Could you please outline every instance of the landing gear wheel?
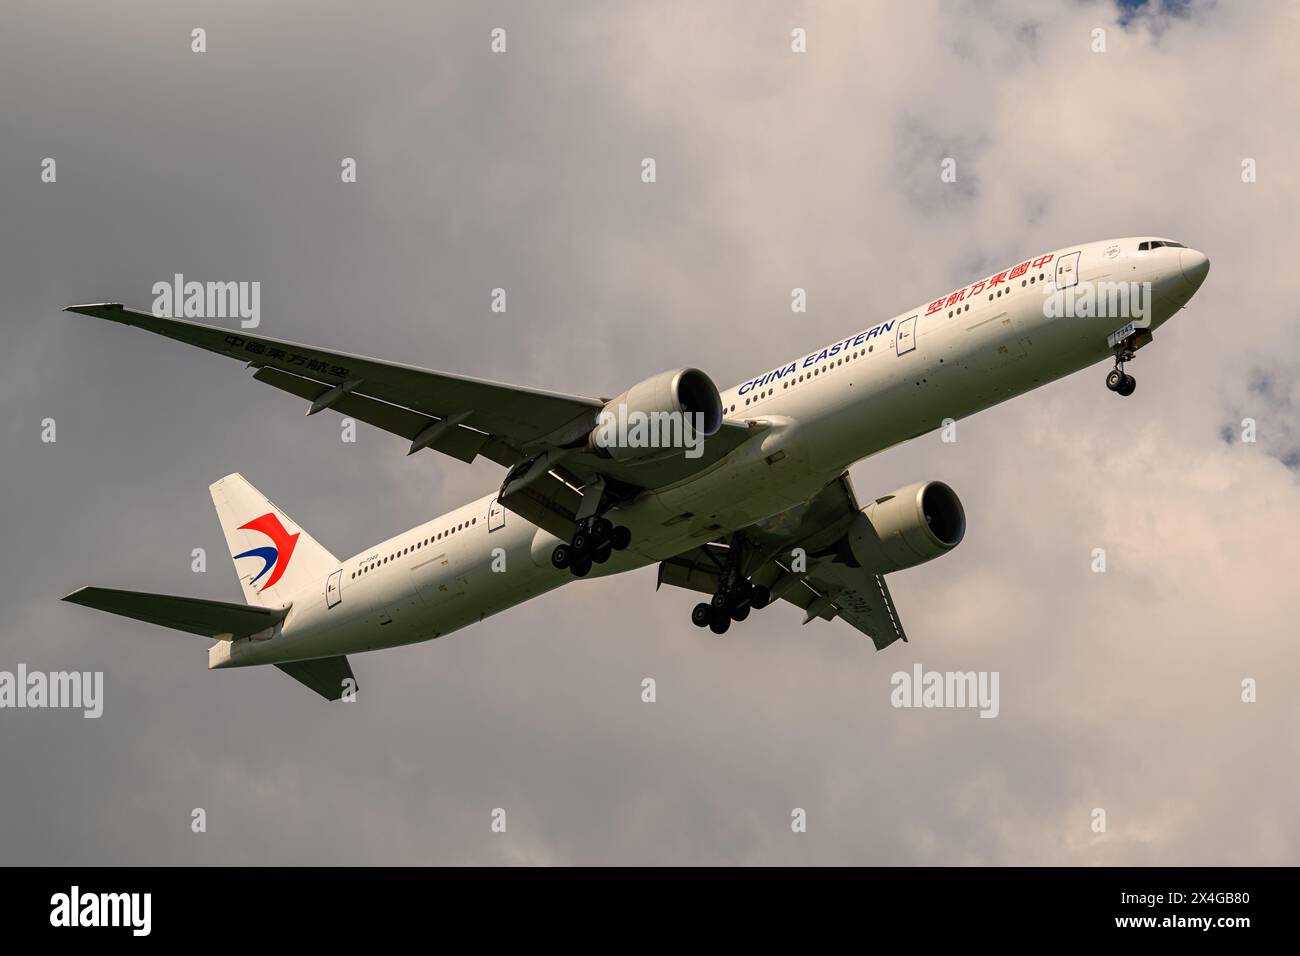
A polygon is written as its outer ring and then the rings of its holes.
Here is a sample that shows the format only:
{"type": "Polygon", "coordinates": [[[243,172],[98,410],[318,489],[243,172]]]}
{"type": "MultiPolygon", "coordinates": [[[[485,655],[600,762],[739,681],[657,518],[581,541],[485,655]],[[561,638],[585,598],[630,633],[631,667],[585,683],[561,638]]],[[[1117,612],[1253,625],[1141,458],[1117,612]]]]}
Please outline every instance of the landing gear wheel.
{"type": "Polygon", "coordinates": [[[1106,387],[1110,390],[1118,393],[1127,377],[1117,366],[1107,374],[1106,381],[1106,387]]]}
{"type": "Polygon", "coordinates": [[[719,591],[712,596],[711,601],[712,607],[720,611],[725,610],[729,603],[729,597],[726,591],[719,591]]]}
{"type": "Polygon", "coordinates": [[[577,531],[572,538],[572,547],[576,552],[585,554],[590,550],[592,542],[591,537],[586,531],[577,531]]]}
{"type": "Polygon", "coordinates": [[[581,556],[573,559],[570,568],[571,572],[578,577],[584,577],[590,572],[592,565],[591,559],[585,556],[581,556]]]}
{"type": "Polygon", "coordinates": [[[739,622],[743,622],[749,615],[751,608],[750,604],[746,603],[731,609],[730,614],[732,620],[739,622]]]}
{"type": "Polygon", "coordinates": [[[1136,381],[1133,376],[1125,374],[1121,383],[1116,390],[1120,396],[1125,397],[1129,396],[1134,392],[1136,385],[1136,381]]]}
{"type": "Polygon", "coordinates": [[[730,615],[723,611],[712,610],[711,615],[711,619],[709,625],[710,629],[714,634],[719,635],[725,634],[729,628],[731,622],[730,615]]]}
{"type": "Polygon", "coordinates": [[[621,551],[627,548],[630,544],[632,538],[630,530],[624,526],[617,526],[613,528],[610,538],[611,544],[614,550],[621,551]]]}
{"type": "Polygon", "coordinates": [[[560,544],[555,547],[552,552],[551,559],[552,563],[555,568],[563,570],[569,567],[571,563],[573,555],[569,545],[560,544]]]}
{"type": "Polygon", "coordinates": [[[596,517],[591,523],[590,528],[593,539],[598,542],[604,542],[609,540],[613,530],[613,525],[609,520],[603,517],[596,517]]]}
{"type": "Polygon", "coordinates": [[[771,599],[771,595],[770,591],[766,586],[756,585],[751,592],[749,604],[754,610],[761,610],[769,604],[771,599]]]}
{"type": "Polygon", "coordinates": [[[598,564],[603,564],[608,560],[611,554],[611,547],[608,542],[602,545],[597,545],[590,556],[592,561],[598,564]]]}
{"type": "Polygon", "coordinates": [[[691,615],[692,623],[698,627],[708,627],[711,623],[713,619],[713,609],[710,604],[702,602],[694,606],[691,615]]]}

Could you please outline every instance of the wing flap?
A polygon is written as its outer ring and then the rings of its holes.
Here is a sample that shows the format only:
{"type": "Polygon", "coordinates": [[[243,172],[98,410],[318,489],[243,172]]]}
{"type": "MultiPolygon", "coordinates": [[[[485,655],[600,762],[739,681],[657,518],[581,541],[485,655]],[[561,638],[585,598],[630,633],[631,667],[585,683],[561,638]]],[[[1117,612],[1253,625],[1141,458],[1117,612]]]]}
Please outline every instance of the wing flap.
{"type": "Polygon", "coordinates": [[[211,638],[234,639],[258,633],[274,626],[288,614],[289,607],[275,609],[192,598],[99,587],[84,587],[64,597],[64,601],[152,624],[211,638]]]}
{"type": "Polygon", "coordinates": [[[662,562],[659,566],[656,589],[665,584],[711,595],[717,591],[726,559],[726,547],[711,542],[662,562]]]}
{"type": "MultiPolygon", "coordinates": [[[[827,564],[816,567],[804,580],[802,589],[792,589],[786,597],[807,611],[823,596],[834,611],[833,615],[841,618],[871,639],[878,651],[899,640],[908,641],[884,577],[840,564],[827,564]]],[[[826,618],[828,613],[819,606],[816,616],[826,618]]]]}
{"type": "MultiPolygon", "coordinates": [[[[335,411],[412,441],[441,420],[405,408],[357,394],[345,394],[328,405],[335,411]]],[[[457,424],[446,430],[438,439],[427,446],[468,463],[472,462],[490,440],[492,436],[457,424]]],[[[254,379],[310,401],[316,401],[331,391],[330,387],[311,379],[269,368],[262,367],[253,375],[254,379]]],[[[519,457],[511,454],[510,465],[519,457]]]]}

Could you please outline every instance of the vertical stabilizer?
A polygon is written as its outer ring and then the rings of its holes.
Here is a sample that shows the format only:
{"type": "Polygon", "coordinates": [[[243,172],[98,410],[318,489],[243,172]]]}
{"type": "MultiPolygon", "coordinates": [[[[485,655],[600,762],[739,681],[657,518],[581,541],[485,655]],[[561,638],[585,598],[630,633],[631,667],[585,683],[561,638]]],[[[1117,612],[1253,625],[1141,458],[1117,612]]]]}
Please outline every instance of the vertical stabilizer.
{"type": "Polygon", "coordinates": [[[282,608],[298,594],[311,588],[324,589],[328,575],[339,567],[338,559],[257,490],[239,473],[223,477],[209,487],[246,601],[250,604],[282,608]]]}

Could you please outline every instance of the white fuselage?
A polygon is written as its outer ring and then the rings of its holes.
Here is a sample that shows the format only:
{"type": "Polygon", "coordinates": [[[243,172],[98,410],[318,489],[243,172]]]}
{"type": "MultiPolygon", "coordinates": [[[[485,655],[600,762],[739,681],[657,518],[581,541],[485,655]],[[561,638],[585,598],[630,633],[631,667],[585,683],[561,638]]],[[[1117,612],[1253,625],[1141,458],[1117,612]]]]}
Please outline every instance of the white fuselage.
{"type": "MultiPolygon", "coordinates": [[[[1127,317],[1048,317],[1042,289],[1099,283],[1150,283],[1152,330],[1165,322],[1187,302],[1200,281],[1184,277],[1184,266],[1205,261],[1200,253],[1177,247],[1138,252],[1139,239],[1119,239],[1069,247],[1029,259],[1023,275],[995,274],[763,373],[721,395],[727,419],[764,422],[768,427],[715,465],[675,485],[643,494],[610,516],[632,531],[632,546],[591,571],[595,577],[653,564],[806,501],[855,461],[1111,357],[1107,337],[1125,325],[1127,317]]],[[[550,563],[556,537],[502,509],[492,493],[348,558],[317,586],[294,597],[289,615],[272,636],[218,644],[210,656],[210,667],[280,662],[353,653],[437,638],[576,579],[550,563]]]]}

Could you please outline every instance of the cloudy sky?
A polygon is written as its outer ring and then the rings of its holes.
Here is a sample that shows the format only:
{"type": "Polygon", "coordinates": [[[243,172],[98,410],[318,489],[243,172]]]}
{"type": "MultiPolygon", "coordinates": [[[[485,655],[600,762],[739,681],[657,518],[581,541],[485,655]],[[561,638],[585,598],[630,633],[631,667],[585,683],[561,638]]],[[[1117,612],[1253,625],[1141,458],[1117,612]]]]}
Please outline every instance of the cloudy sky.
{"type": "Polygon", "coordinates": [[[682,3],[11,3],[0,39],[0,443],[0,670],[103,670],[105,716],[87,721],[76,711],[0,711],[0,860],[15,863],[1279,864],[1300,862],[1297,620],[1300,616],[1300,352],[1296,300],[1300,78],[1297,4],[1191,2],[1171,12],[1104,2],[682,3]],[[1208,283],[1133,365],[1140,388],[1121,405],[1094,368],[960,423],[955,445],[930,435],[852,468],[863,498],[927,477],[952,483],[967,504],[969,535],[951,556],[890,578],[911,642],[879,652],[844,623],[800,625],[797,610],[775,606],[719,639],[688,624],[692,594],[654,590],[654,570],[572,585],[440,641],[352,658],[362,689],[358,703],[328,705],[273,668],[206,672],[205,641],[58,602],[73,587],[96,584],[239,601],[206,485],[238,469],[336,554],[353,552],[492,489],[500,469],[405,452],[404,441],[362,426],[355,446],[340,443],[338,420],[253,381],[236,363],[60,309],[71,302],[118,301],[148,309],[152,284],[173,276],[262,282],[262,332],[451,371],[585,394],[612,394],[661,369],[697,364],[724,387],[1045,248],[1138,233],[1169,236],[1208,252],[1208,283]],[[891,708],[889,675],[913,666],[1000,672],[1001,716],[891,708]],[[341,158],[357,158],[359,182],[340,183],[341,158]],[[790,313],[791,288],[808,289],[808,313],[790,313]],[[508,313],[489,311],[492,288],[508,289],[508,313]],[[506,29],[507,53],[490,53],[492,28],[506,29]],[[642,158],[656,159],[658,182],[640,182],[642,158]],[[658,702],[641,703],[642,678],[657,680],[658,702]],[[808,832],[791,833],[792,808],[807,810],[808,832]],[[939,181],[943,158],[957,160],[958,182],[939,181]],[[807,30],[807,53],[790,52],[792,29],[807,30]],[[207,30],[207,53],[190,52],[193,28],[207,30]],[[495,807],[507,810],[508,833],[490,832],[495,807]],[[211,557],[205,574],[190,571],[194,547],[211,557]],[[207,833],[190,832],[196,807],[207,811],[207,833]],[[57,182],[40,180],[45,157],[57,160],[57,182]],[[1258,441],[1242,442],[1242,419],[1256,420],[1258,441]]]}

